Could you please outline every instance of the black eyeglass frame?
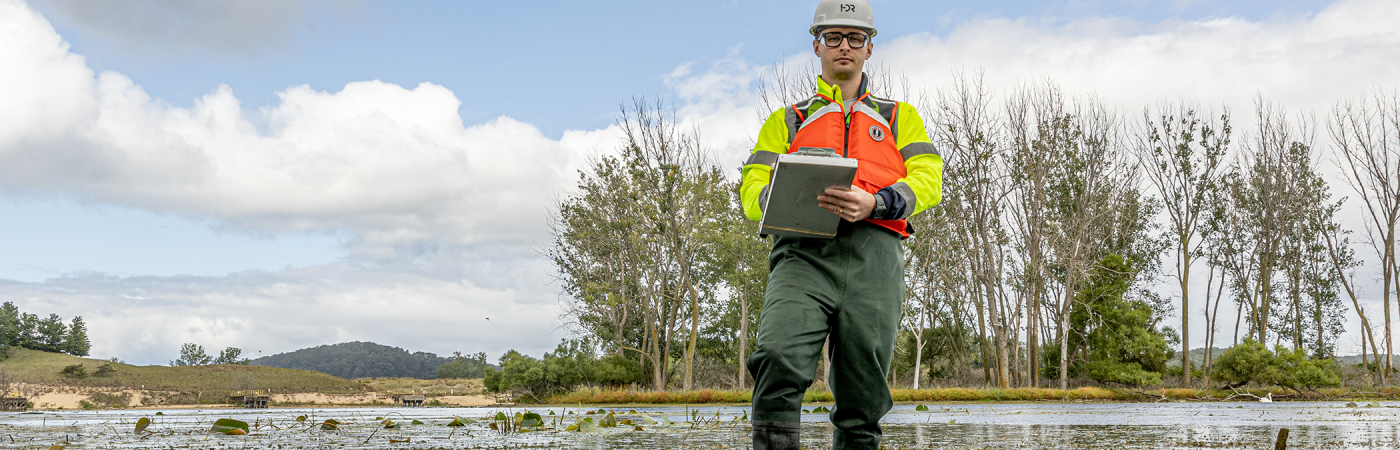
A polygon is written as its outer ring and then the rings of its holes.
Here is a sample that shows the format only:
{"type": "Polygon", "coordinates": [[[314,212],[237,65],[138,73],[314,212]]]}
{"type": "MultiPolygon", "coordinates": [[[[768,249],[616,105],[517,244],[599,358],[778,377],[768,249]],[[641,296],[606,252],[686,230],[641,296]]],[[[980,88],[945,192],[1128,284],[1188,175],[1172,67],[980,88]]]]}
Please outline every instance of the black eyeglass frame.
{"type": "Polygon", "coordinates": [[[827,47],[834,48],[840,47],[842,42],[849,42],[851,49],[859,49],[864,47],[868,44],[871,37],[867,34],[859,31],[846,33],[842,33],[831,31],[821,33],[817,36],[817,40],[827,47]],[[836,35],[841,36],[841,40],[832,45],[827,38],[828,35],[836,35]],[[849,39],[853,36],[860,36],[862,39],[858,46],[854,39],[849,39]]]}

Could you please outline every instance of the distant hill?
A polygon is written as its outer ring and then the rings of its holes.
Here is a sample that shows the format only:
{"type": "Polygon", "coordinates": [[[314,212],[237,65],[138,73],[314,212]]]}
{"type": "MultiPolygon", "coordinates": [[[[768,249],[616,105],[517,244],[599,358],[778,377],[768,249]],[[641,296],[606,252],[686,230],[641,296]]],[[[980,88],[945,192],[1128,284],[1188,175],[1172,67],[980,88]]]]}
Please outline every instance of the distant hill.
{"type": "Polygon", "coordinates": [[[0,363],[0,367],[20,382],[49,386],[66,386],[83,389],[140,389],[144,391],[146,405],[173,404],[224,403],[230,391],[245,389],[262,390],[280,394],[301,393],[356,394],[368,391],[369,387],[361,383],[321,373],[272,367],[257,367],[242,365],[217,365],[173,367],[165,366],[137,366],[102,360],[82,358],[68,355],[11,347],[8,360],[0,363]],[[69,365],[81,365],[88,375],[80,378],[70,378],[59,373],[69,365]],[[96,374],[103,365],[114,371],[104,375],[96,374]]]}
{"type": "Polygon", "coordinates": [[[404,349],[367,342],[356,342],[326,345],[253,359],[249,364],[274,367],[315,371],[348,379],[378,377],[402,377],[422,379],[435,379],[439,367],[452,359],[425,352],[411,353],[404,349]]]}

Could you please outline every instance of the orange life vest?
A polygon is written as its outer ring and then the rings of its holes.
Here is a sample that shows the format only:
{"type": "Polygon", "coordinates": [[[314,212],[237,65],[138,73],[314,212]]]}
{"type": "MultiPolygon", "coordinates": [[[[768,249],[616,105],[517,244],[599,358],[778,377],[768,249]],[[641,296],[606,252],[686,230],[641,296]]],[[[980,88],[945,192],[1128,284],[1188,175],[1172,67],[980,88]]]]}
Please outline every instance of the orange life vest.
{"type": "MultiPolygon", "coordinates": [[[[907,172],[892,129],[898,107],[898,103],[872,97],[867,91],[852,103],[849,124],[845,119],[847,114],[841,103],[821,94],[790,107],[789,128],[791,134],[789,153],[796,152],[802,147],[823,147],[835,149],[836,153],[859,161],[854,183],[859,188],[873,194],[905,177],[907,172]]],[[[905,238],[911,236],[907,220],[864,219],[874,224],[883,227],[905,238]]]]}

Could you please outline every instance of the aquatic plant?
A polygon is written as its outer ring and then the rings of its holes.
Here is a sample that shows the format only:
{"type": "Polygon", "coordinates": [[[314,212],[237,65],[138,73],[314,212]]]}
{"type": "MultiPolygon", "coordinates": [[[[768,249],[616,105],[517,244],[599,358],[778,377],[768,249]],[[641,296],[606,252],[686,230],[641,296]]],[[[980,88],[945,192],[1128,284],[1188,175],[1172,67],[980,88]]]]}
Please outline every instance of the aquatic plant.
{"type": "Polygon", "coordinates": [[[222,418],[214,422],[210,429],[211,432],[229,435],[246,435],[249,430],[249,425],[245,422],[228,418],[222,418]]]}

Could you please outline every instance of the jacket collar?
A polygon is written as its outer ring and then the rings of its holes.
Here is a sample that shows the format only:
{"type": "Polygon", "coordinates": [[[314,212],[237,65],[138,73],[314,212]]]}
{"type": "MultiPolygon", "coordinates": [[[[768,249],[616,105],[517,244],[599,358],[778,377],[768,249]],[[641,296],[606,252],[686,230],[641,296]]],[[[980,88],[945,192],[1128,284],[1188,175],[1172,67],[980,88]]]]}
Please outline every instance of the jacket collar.
{"type": "MultiPolygon", "coordinates": [[[[818,94],[826,97],[834,101],[838,102],[843,99],[838,95],[839,87],[834,85],[829,84],[818,74],[818,94]]],[[[863,72],[859,89],[855,98],[858,99],[867,92],[867,86],[869,79],[863,72]]]]}

